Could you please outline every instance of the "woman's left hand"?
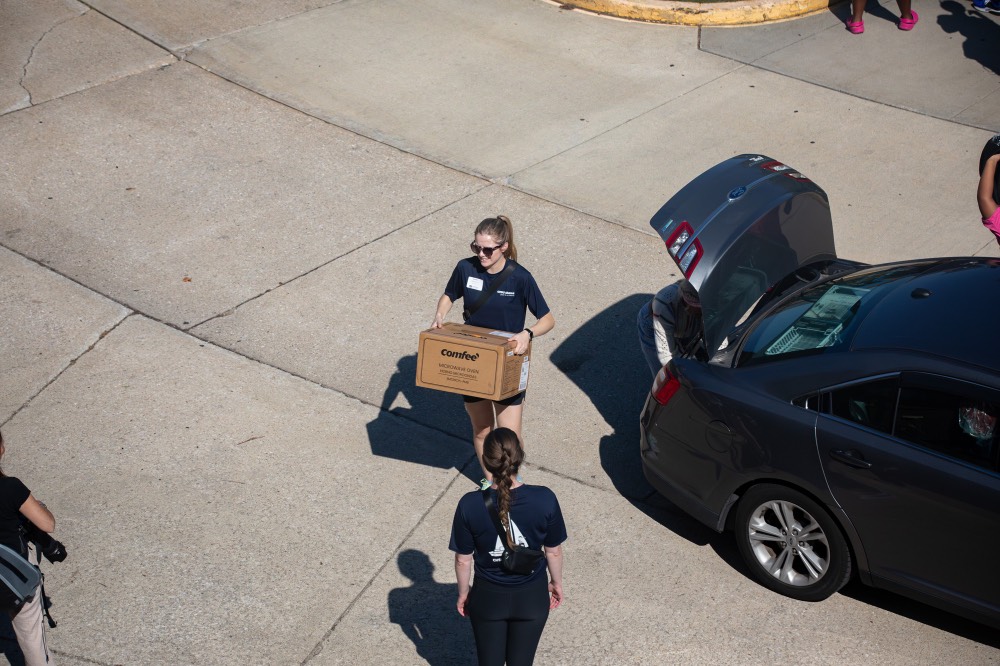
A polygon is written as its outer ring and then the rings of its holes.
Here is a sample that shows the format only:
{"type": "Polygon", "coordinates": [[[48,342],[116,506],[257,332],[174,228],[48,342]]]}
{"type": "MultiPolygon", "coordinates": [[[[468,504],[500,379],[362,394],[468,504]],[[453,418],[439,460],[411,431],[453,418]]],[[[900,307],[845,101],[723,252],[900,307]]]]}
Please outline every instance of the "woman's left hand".
{"type": "Polygon", "coordinates": [[[549,584],[550,604],[549,609],[553,610],[559,607],[564,600],[562,588],[561,584],[550,582],[549,584]]]}
{"type": "Polygon", "coordinates": [[[514,353],[518,355],[523,355],[527,350],[531,340],[531,337],[527,331],[522,331],[511,337],[508,344],[512,344],[514,353]]]}

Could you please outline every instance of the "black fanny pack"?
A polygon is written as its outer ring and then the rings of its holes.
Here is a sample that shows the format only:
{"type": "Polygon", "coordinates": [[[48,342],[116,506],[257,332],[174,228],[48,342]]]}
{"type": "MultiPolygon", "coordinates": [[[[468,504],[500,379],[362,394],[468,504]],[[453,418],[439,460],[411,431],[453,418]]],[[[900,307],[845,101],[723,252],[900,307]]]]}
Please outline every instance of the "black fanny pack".
{"type": "Polygon", "coordinates": [[[501,541],[504,550],[501,559],[501,568],[508,573],[523,575],[529,575],[534,572],[538,565],[545,556],[544,552],[515,544],[512,549],[507,546],[506,538],[507,533],[504,528],[492,499],[488,490],[483,490],[482,493],[487,510],[497,530],[498,535],[502,535],[501,541]]]}

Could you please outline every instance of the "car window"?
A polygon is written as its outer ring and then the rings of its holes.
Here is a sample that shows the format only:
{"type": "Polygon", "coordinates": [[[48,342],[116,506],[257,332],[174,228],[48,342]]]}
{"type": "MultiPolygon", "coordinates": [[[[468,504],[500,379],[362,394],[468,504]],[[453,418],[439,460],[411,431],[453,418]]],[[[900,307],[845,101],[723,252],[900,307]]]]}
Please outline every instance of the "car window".
{"type": "Polygon", "coordinates": [[[904,387],[900,392],[898,414],[896,424],[896,436],[916,444],[987,469],[996,469],[998,407],[995,403],[949,392],[920,387],[904,387]]]}
{"type": "Polygon", "coordinates": [[[792,356],[829,352],[848,348],[855,332],[868,307],[885,286],[909,277],[926,269],[925,265],[907,265],[861,270],[839,279],[824,283],[808,289],[766,315],[752,330],[741,350],[738,365],[744,366],[792,356]]]}
{"type": "Polygon", "coordinates": [[[854,384],[834,389],[827,394],[827,411],[833,415],[888,434],[892,434],[894,415],[898,390],[898,378],[894,377],[854,384]]]}

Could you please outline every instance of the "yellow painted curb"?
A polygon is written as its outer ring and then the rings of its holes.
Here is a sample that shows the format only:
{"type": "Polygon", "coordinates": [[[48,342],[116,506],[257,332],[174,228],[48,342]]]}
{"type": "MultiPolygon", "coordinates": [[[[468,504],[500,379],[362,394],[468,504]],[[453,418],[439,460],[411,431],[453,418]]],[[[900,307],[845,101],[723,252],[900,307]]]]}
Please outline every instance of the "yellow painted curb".
{"type": "Polygon", "coordinates": [[[563,0],[561,5],[626,19],[682,25],[703,26],[747,25],[794,18],[817,12],[828,8],[833,0],[748,0],[728,2],[686,2],[678,0],[647,0],[638,2],[629,0],[563,0]]]}

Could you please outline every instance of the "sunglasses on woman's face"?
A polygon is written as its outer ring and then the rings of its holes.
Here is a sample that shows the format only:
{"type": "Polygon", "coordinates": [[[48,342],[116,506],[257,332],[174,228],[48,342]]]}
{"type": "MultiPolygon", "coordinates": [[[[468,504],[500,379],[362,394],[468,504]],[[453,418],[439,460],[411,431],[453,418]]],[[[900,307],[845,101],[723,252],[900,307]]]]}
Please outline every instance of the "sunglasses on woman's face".
{"type": "Polygon", "coordinates": [[[470,244],[470,249],[477,255],[481,252],[486,258],[490,258],[492,256],[493,252],[501,248],[503,244],[498,245],[494,247],[480,246],[474,242],[470,244]]]}

